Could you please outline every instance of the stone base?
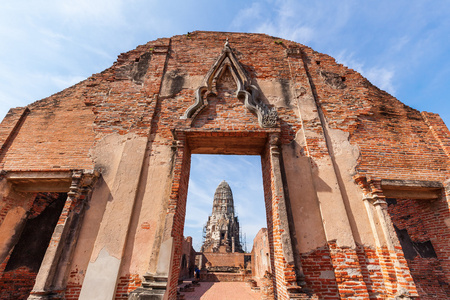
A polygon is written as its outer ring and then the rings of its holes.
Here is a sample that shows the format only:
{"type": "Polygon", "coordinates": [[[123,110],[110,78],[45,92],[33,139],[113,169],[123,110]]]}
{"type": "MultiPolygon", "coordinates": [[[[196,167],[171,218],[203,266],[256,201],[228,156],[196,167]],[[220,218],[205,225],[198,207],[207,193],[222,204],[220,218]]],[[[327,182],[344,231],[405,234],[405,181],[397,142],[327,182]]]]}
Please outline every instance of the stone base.
{"type": "Polygon", "coordinates": [[[144,280],[141,287],[133,291],[128,298],[130,300],[160,300],[164,299],[164,295],[166,291],[167,285],[167,276],[155,275],[148,273],[144,275],[144,280]]]}
{"type": "Polygon", "coordinates": [[[128,299],[131,300],[160,300],[164,299],[164,296],[165,290],[150,290],[143,288],[139,288],[137,289],[131,293],[128,299]]]}
{"type": "Polygon", "coordinates": [[[46,292],[42,291],[43,292],[32,292],[28,298],[26,299],[29,300],[59,300],[64,299],[63,293],[50,292],[46,292]]]}
{"type": "Polygon", "coordinates": [[[200,276],[200,281],[205,282],[243,282],[250,278],[251,278],[251,273],[250,275],[241,273],[237,273],[215,272],[209,272],[207,273],[201,273],[200,276]]]}

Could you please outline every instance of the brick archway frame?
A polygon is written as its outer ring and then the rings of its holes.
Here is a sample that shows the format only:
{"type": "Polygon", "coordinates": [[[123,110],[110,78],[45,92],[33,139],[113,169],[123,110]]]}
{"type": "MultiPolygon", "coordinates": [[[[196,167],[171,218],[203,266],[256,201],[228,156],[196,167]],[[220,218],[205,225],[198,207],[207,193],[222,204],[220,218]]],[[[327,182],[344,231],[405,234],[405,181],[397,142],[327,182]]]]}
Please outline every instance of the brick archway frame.
{"type": "Polygon", "coordinates": [[[289,295],[299,291],[298,281],[302,281],[303,275],[300,266],[295,267],[291,237],[289,229],[287,212],[280,163],[279,137],[281,133],[279,129],[270,129],[252,132],[248,131],[202,131],[190,129],[186,131],[174,131],[176,153],[175,157],[171,193],[167,213],[165,227],[166,238],[171,238],[173,242],[166,294],[166,298],[175,300],[179,274],[181,255],[181,244],[183,236],[190,165],[190,154],[224,154],[247,155],[261,155],[267,224],[271,255],[271,266],[274,274],[273,281],[275,297],[279,299],[290,299],[289,295]]]}

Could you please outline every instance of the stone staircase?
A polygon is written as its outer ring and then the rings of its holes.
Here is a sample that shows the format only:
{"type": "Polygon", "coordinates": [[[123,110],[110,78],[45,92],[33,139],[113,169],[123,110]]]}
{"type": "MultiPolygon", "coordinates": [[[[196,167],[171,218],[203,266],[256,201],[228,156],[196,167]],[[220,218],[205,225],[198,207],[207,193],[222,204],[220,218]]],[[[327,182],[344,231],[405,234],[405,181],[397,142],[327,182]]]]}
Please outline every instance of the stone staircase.
{"type": "Polygon", "coordinates": [[[130,295],[129,300],[162,300],[166,291],[167,285],[167,280],[168,280],[167,276],[160,276],[148,273],[143,276],[144,280],[141,287],[137,289],[130,295]]]}

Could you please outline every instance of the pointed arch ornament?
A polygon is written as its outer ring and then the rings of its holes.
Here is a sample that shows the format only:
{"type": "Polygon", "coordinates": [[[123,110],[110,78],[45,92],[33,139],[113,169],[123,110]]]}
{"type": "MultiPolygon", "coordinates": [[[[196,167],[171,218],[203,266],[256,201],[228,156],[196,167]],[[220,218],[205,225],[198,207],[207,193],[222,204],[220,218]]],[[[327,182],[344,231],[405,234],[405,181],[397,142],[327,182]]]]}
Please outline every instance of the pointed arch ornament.
{"type": "Polygon", "coordinates": [[[273,128],[277,126],[278,117],[276,107],[270,107],[259,99],[260,90],[256,86],[251,84],[251,81],[246,72],[235,56],[230,46],[227,38],[221,54],[206,75],[201,84],[197,89],[195,93],[195,103],[188,108],[181,119],[195,119],[198,114],[208,105],[204,98],[208,93],[212,93],[217,80],[224,74],[226,70],[229,70],[236,84],[237,88],[234,96],[244,100],[245,107],[257,117],[259,125],[263,128],[273,128]]]}

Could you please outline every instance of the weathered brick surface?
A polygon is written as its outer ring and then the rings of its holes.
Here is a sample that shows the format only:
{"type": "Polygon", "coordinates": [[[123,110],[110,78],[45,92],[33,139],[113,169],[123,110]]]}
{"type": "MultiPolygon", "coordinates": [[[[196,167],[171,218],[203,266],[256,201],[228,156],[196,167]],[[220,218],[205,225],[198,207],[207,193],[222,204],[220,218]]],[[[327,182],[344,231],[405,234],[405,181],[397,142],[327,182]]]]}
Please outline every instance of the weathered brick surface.
{"type": "Polygon", "coordinates": [[[251,266],[252,274],[254,278],[257,282],[268,272],[270,273],[271,268],[270,261],[270,257],[269,253],[270,253],[267,230],[266,228],[261,228],[258,232],[253,241],[253,245],[251,253],[251,266]]]}
{"type": "MultiPolygon", "coordinates": [[[[15,199],[10,197],[3,197],[1,201],[0,218],[0,223],[1,225],[3,221],[10,210],[11,208],[15,206],[15,199]]],[[[27,208],[28,210],[28,207],[27,208]]]]}
{"type": "Polygon", "coordinates": [[[366,247],[360,246],[357,250],[358,259],[361,267],[361,271],[365,282],[370,299],[381,299],[386,298],[386,290],[385,283],[383,275],[383,270],[380,264],[380,259],[381,251],[377,252],[376,250],[366,247]]]}
{"type": "MultiPolygon", "coordinates": [[[[448,172],[448,159],[442,147],[433,135],[419,112],[405,105],[385,92],[380,90],[371,84],[359,74],[338,64],[330,57],[306,48],[302,48],[306,57],[307,67],[314,86],[319,104],[330,127],[350,132],[350,141],[359,146],[361,153],[358,169],[359,173],[377,176],[382,178],[436,180],[443,180],[448,172]]],[[[448,133],[448,129],[442,126],[441,130],[448,133]]]]}
{"type": "Polygon", "coordinates": [[[200,281],[209,282],[244,282],[248,279],[251,278],[251,275],[243,273],[228,273],[214,272],[212,273],[201,273],[200,277],[200,281]]]}
{"type": "Polygon", "coordinates": [[[437,139],[444,150],[444,151],[450,158],[450,132],[441,118],[438,114],[426,112],[421,112],[422,115],[426,123],[429,127],[435,138],[437,139]]]}
{"type": "Polygon", "coordinates": [[[80,294],[82,285],[81,284],[78,277],[79,270],[75,270],[70,272],[66,289],[64,295],[67,300],[74,300],[78,299],[80,294]]]}
{"type": "Polygon", "coordinates": [[[172,236],[174,237],[174,258],[171,272],[172,272],[168,282],[169,292],[169,298],[174,299],[176,296],[176,287],[178,286],[178,282],[180,270],[182,250],[182,245],[186,207],[187,194],[190,168],[190,162],[189,149],[184,142],[179,142],[177,145],[177,153],[175,159],[173,174],[173,180],[169,202],[168,210],[168,214],[173,214],[172,236]]]}
{"type": "MultiPolygon", "coordinates": [[[[179,75],[186,78],[205,75],[217,57],[228,35],[239,60],[251,77],[260,80],[270,79],[289,82],[293,75],[297,95],[303,91],[308,75],[314,88],[314,92],[330,127],[348,131],[352,142],[359,145],[361,152],[359,172],[388,178],[431,179],[442,180],[448,167],[442,168],[448,160],[441,144],[448,144],[448,137],[437,141],[419,112],[406,106],[391,96],[375,87],[359,74],[336,63],[331,57],[318,53],[307,47],[288,41],[276,45],[274,38],[263,35],[195,32],[190,37],[180,36],[150,42],[120,56],[112,67],[71,88],[29,106],[30,112],[7,154],[1,159],[5,169],[29,169],[85,167],[92,167],[88,152],[96,137],[115,132],[121,134],[132,131],[144,135],[148,134],[153,109],[158,111],[153,120],[160,134],[171,138],[170,130],[180,123],[179,118],[192,103],[195,88],[172,89],[176,94],[157,100],[163,74],[179,75]],[[303,62],[286,56],[286,48],[299,49],[303,62]],[[290,73],[290,67],[300,72],[290,73]],[[410,169],[412,165],[416,166],[412,174],[410,169]],[[408,145],[407,149],[395,145],[408,145]],[[165,57],[170,50],[170,57],[165,57]]],[[[253,115],[232,101],[211,99],[211,104],[196,123],[214,129],[213,123],[203,120],[219,105],[226,105],[237,110],[237,115],[249,119],[244,129],[257,129],[253,115]]],[[[278,108],[285,143],[289,142],[301,126],[293,110],[295,103],[278,108]]],[[[218,116],[214,122],[226,123],[232,129],[237,129],[241,119],[228,115],[218,116]]],[[[3,136],[8,136],[7,131],[18,118],[19,112],[13,112],[4,121],[3,136]]],[[[315,151],[315,143],[312,139],[308,146],[311,153],[315,151]]],[[[440,136],[446,136],[445,128],[440,126],[440,136]]],[[[315,124],[303,124],[310,127],[315,124]]]]}
{"type": "Polygon", "coordinates": [[[16,299],[18,300],[27,299],[33,287],[37,273],[32,271],[25,267],[20,267],[20,268],[7,272],[3,273],[0,279],[0,299],[16,299]]]}
{"type": "Polygon", "coordinates": [[[412,242],[414,249],[410,257],[406,259],[421,299],[444,299],[450,297],[450,250],[448,246],[450,245],[450,233],[447,226],[444,221],[450,219],[450,214],[448,204],[445,199],[435,200],[428,200],[396,199],[391,201],[388,210],[394,224],[399,230],[406,230],[412,242]],[[431,242],[436,255],[435,257],[421,253],[420,247],[427,242],[431,242]]]}
{"type": "Polygon", "coordinates": [[[43,100],[34,103],[28,106],[30,111],[24,119],[19,131],[15,133],[6,151],[1,152],[1,165],[4,170],[44,170],[53,169],[57,170],[72,169],[92,169],[93,165],[88,153],[92,145],[94,133],[92,129],[93,117],[91,108],[85,106],[80,99],[85,84],[83,82],[43,100]]]}
{"type": "MultiPolygon", "coordinates": [[[[194,273],[195,267],[195,262],[196,252],[192,246],[193,238],[189,236],[185,238],[184,238],[182,242],[182,250],[180,270],[179,279],[181,280],[185,279],[192,278],[194,273]]],[[[199,270],[202,266],[198,266],[199,270]]]]}
{"type": "Polygon", "coordinates": [[[340,297],[346,299],[364,299],[369,297],[365,281],[364,280],[361,268],[357,254],[354,249],[337,247],[336,243],[329,243],[330,255],[333,266],[340,297]]]}
{"type": "Polygon", "coordinates": [[[126,276],[121,276],[118,281],[115,297],[114,299],[119,300],[127,300],[130,292],[134,291],[136,288],[140,287],[141,283],[141,279],[139,275],[137,274],[130,274],[126,276]]]}
{"type": "MultiPolygon", "coordinates": [[[[279,212],[279,192],[275,187],[271,154],[266,142],[271,134],[279,134],[281,145],[302,141],[300,155],[309,156],[313,172],[317,171],[315,161],[334,153],[327,135],[332,129],[347,132],[350,143],[359,149],[360,154],[356,170],[358,174],[388,179],[406,179],[443,182],[450,177],[450,133],[438,115],[418,112],[372,85],[358,73],[336,63],[334,59],[300,44],[259,34],[196,32],[190,34],[152,41],[120,55],[112,67],[70,88],[28,106],[11,110],[0,126],[0,168],[5,171],[92,169],[96,167],[91,151],[105,135],[135,134],[149,139],[149,145],[173,147],[174,160],[167,214],[174,217],[170,234],[174,239],[175,258],[169,284],[173,299],[178,278],[191,153],[261,154],[274,292],[278,299],[288,299],[288,286],[294,286],[297,280],[294,266],[285,261],[281,240],[283,229],[279,212]],[[273,83],[281,87],[283,97],[261,95],[261,99],[278,110],[278,129],[264,129],[259,126],[256,118],[234,94],[236,87],[231,74],[225,73],[214,85],[214,91],[206,96],[207,104],[192,120],[180,118],[194,102],[196,89],[220,54],[227,37],[234,53],[254,85],[273,83]],[[302,117],[303,101],[307,98],[318,106],[310,109],[318,115],[311,119],[302,117]]],[[[399,272],[393,263],[402,260],[401,248],[393,251],[360,244],[357,249],[341,248],[329,240],[326,246],[301,255],[307,286],[320,297],[331,299],[338,297],[349,298],[375,299],[395,294],[397,286],[393,276],[399,272]]],[[[401,213],[389,208],[396,227],[408,229],[415,240],[432,240],[438,259],[417,258],[408,262],[421,297],[442,297],[446,291],[445,283],[450,273],[448,228],[443,221],[449,218],[448,202],[433,202],[436,207],[422,207],[413,200],[404,200],[413,217],[407,222],[400,218],[401,213]],[[436,274],[422,278],[418,274],[424,272],[436,274]]],[[[118,281],[116,298],[120,299],[138,286],[138,274],[122,276],[118,281]]],[[[81,282],[69,280],[66,297],[72,300],[78,298],[81,282]]],[[[4,196],[1,203],[0,223],[14,204],[14,200],[4,196]]],[[[60,221],[64,222],[67,213],[76,204],[67,202],[60,221]]]]}
{"type": "Polygon", "coordinates": [[[1,124],[0,129],[0,150],[6,148],[13,139],[15,134],[17,133],[25,118],[29,111],[27,108],[20,107],[18,108],[12,108],[5,117],[1,124]]]}
{"type": "Polygon", "coordinates": [[[302,254],[301,261],[307,285],[321,299],[335,299],[339,298],[339,293],[333,268],[330,252],[327,245],[312,252],[302,254]]]}
{"type": "Polygon", "coordinates": [[[245,254],[243,253],[208,253],[207,252],[203,253],[203,255],[206,260],[206,262],[208,262],[213,266],[232,266],[239,267],[239,266],[243,267],[244,265],[244,258],[245,254]]]}

